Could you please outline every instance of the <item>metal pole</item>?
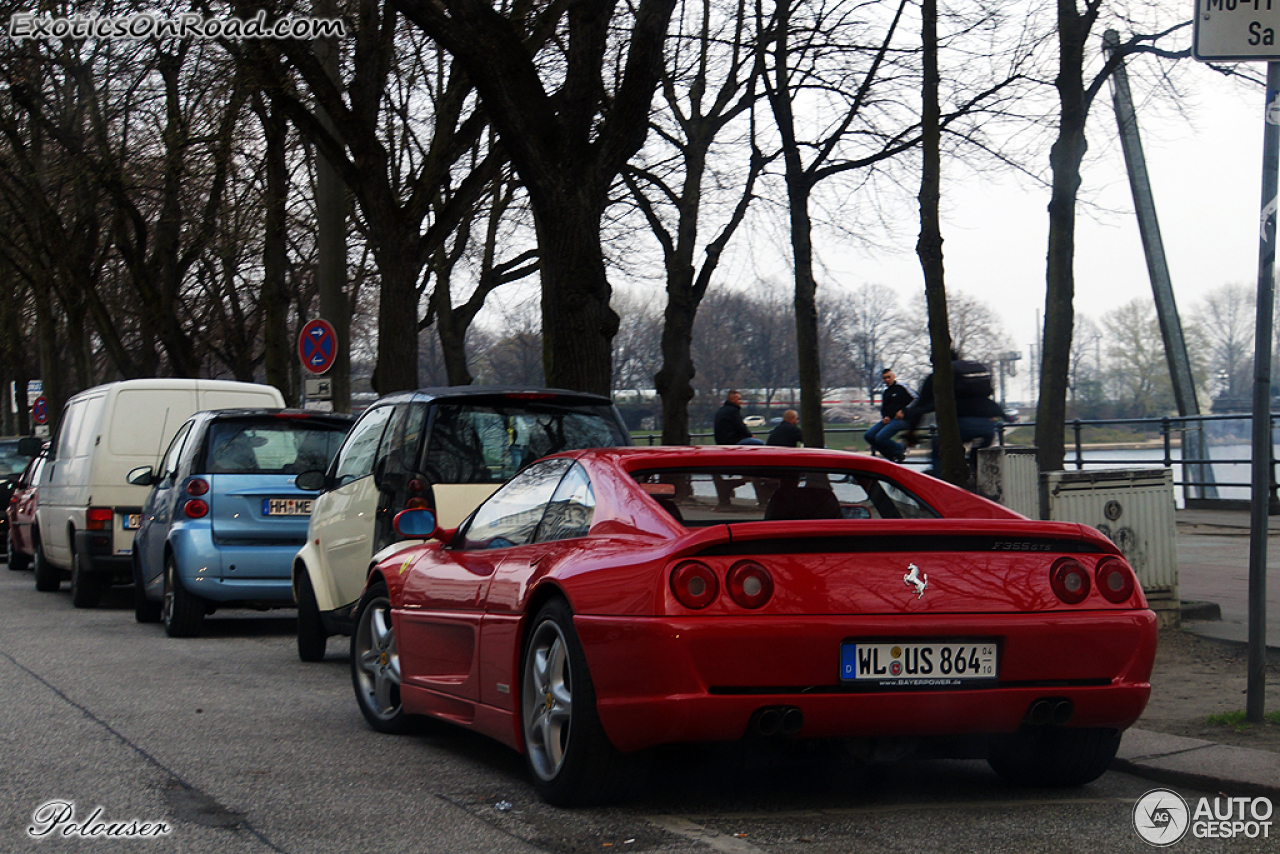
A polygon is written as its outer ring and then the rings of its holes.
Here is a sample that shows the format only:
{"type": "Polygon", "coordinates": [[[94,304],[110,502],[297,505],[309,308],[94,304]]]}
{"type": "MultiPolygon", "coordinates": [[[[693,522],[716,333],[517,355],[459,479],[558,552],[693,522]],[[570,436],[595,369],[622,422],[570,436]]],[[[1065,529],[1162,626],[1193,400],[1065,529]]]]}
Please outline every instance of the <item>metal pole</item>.
{"type": "MultiPolygon", "coordinates": [[[[1136,114],[1124,64],[1120,63],[1111,77],[1114,109],[1150,278],[1179,416],[1200,415],[1199,405],[1158,221],[1155,202],[1139,132],[1136,114]]],[[[1184,475],[1197,484],[1188,492],[1199,498],[1218,498],[1212,466],[1196,464],[1189,468],[1184,465],[1184,475]]],[[[1208,459],[1207,445],[1201,425],[1197,423],[1183,433],[1184,457],[1188,451],[1194,460],[1208,459]]],[[[1109,56],[1119,42],[1119,34],[1113,30],[1106,30],[1103,38],[1105,51],[1109,56]]]]}
{"type": "Polygon", "coordinates": [[[1246,716],[1251,723],[1262,723],[1264,719],[1266,647],[1266,597],[1265,593],[1270,477],[1272,444],[1270,409],[1271,391],[1271,364],[1274,298],[1274,278],[1278,169],[1277,156],[1280,151],[1280,63],[1268,62],[1264,132],[1258,277],[1256,308],[1255,358],[1252,419],[1251,518],[1248,615],[1248,660],[1246,716]]]}

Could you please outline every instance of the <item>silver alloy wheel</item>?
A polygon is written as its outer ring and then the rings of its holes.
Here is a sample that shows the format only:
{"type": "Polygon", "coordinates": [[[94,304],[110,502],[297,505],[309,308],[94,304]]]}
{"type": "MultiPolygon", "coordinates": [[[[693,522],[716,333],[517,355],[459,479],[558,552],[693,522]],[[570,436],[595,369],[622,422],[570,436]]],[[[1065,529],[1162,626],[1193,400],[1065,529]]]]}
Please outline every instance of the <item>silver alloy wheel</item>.
{"type": "Polygon", "coordinates": [[[553,780],[563,764],[572,724],[572,679],[566,639],[562,630],[555,620],[547,619],[539,625],[530,641],[522,684],[522,703],[526,749],[532,769],[543,780],[553,780]]]}
{"type": "Polygon", "coordinates": [[[401,678],[400,664],[388,597],[380,596],[369,601],[362,611],[354,640],[353,652],[356,663],[354,673],[362,704],[367,711],[381,721],[392,722],[401,712],[400,694],[401,678]]]}

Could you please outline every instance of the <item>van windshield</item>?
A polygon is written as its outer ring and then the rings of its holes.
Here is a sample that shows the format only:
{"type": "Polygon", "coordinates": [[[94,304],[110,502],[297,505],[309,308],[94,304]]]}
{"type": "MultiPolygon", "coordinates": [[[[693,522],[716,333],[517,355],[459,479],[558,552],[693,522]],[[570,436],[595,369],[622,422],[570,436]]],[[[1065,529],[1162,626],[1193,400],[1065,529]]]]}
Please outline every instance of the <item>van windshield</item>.
{"type": "Polygon", "coordinates": [[[564,450],[625,445],[630,443],[610,406],[560,405],[544,401],[513,401],[510,405],[480,406],[461,404],[441,404],[436,406],[426,453],[427,473],[436,483],[503,483],[536,459],[564,450]]]}

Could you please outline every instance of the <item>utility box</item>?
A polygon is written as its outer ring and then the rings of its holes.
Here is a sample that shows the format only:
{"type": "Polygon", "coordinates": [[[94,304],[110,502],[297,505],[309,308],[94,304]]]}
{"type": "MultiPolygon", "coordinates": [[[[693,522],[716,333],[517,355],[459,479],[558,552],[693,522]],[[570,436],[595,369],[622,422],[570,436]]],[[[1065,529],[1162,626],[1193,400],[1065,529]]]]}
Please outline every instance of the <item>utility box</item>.
{"type": "Polygon", "coordinates": [[[1176,540],[1175,501],[1171,469],[1147,468],[1045,472],[1042,477],[1043,499],[1047,519],[1082,523],[1096,528],[1117,545],[1133,568],[1151,607],[1158,615],[1161,626],[1178,626],[1180,613],[1176,540]]]}
{"type": "Polygon", "coordinates": [[[984,497],[1001,504],[1014,511],[1033,519],[1041,517],[1037,448],[1029,446],[999,446],[982,448],[977,451],[976,474],[977,493],[984,497]]]}

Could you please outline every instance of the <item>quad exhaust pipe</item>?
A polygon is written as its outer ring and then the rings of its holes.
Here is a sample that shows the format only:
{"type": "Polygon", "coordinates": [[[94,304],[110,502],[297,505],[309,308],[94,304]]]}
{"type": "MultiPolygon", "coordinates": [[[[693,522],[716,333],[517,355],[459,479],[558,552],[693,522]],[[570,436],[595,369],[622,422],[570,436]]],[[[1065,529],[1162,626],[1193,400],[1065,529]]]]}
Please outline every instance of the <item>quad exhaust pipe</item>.
{"type": "Polygon", "coordinates": [[[791,706],[769,706],[758,709],[752,714],[749,724],[749,732],[756,735],[768,737],[780,736],[789,737],[797,735],[803,727],[804,719],[803,713],[799,708],[791,706]]]}
{"type": "Polygon", "coordinates": [[[1058,726],[1066,725],[1071,719],[1074,713],[1074,705],[1070,699],[1062,698],[1041,698],[1032,703],[1027,713],[1026,718],[1029,723],[1039,726],[1053,725],[1058,726]]]}

